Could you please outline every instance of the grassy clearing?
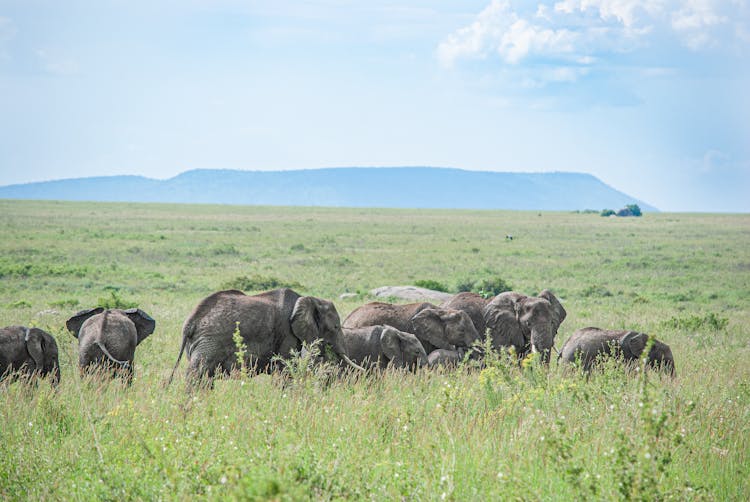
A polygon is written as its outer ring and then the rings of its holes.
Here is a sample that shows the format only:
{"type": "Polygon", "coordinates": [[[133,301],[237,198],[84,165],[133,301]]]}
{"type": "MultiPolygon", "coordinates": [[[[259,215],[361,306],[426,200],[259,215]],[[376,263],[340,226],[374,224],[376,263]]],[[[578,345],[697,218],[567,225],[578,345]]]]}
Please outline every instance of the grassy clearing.
{"type": "Polygon", "coordinates": [[[513,212],[382,210],[34,202],[0,201],[0,325],[23,324],[45,328],[57,338],[61,353],[62,383],[56,393],[43,384],[33,390],[17,383],[0,389],[0,497],[10,499],[186,499],[198,494],[207,498],[422,499],[692,499],[747,500],[750,496],[750,382],[750,218],[745,215],[648,215],[638,219],[610,219],[588,214],[513,212]],[[200,299],[228,284],[262,288],[272,282],[295,285],[302,292],[334,300],[342,317],[368,299],[367,291],[378,286],[434,281],[453,291],[462,284],[500,278],[525,294],[551,288],[570,313],[558,335],[557,347],[578,327],[630,328],[653,333],[672,346],[678,377],[628,375],[613,365],[587,378],[553,364],[549,372],[494,361],[483,371],[388,373],[380,377],[331,379],[320,371],[299,371],[291,381],[267,376],[218,382],[215,391],[186,396],[181,377],[168,389],[162,387],[178,353],[181,323],[200,299]],[[62,329],[66,318],[79,309],[114,300],[139,306],[157,320],[157,331],[136,350],[136,378],[131,388],[77,377],[75,339],[62,329]],[[360,293],[356,298],[338,300],[343,292],[360,293]]]}

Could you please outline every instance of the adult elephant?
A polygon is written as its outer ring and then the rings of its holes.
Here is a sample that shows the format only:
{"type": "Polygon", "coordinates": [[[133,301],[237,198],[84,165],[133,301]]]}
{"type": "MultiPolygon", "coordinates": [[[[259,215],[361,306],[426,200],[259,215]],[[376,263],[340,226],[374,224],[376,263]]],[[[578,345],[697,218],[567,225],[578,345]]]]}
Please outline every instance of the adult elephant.
{"type": "MultiPolygon", "coordinates": [[[[638,360],[642,355],[648,343],[649,335],[637,331],[619,330],[610,330],[593,327],[587,327],[575,331],[563,346],[559,358],[566,362],[573,363],[579,362],[585,371],[589,371],[598,360],[608,356],[615,357],[630,363],[638,360]]],[[[661,369],[674,376],[675,369],[674,360],[670,347],[666,344],[654,339],[647,357],[647,364],[652,367],[661,369]]]]}
{"type": "Polygon", "coordinates": [[[40,329],[21,326],[8,326],[0,330],[0,381],[13,372],[17,376],[24,375],[28,377],[49,375],[51,384],[55,386],[59,383],[60,373],[57,344],[53,336],[40,329]]]}
{"type": "Polygon", "coordinates": [[[378,325],[360,328],[343,328],[343,345],[347,355],[353,361],[363,366],[384,368],[388,366],[414,369],[427,364],[427,356],[424,348],[415,335],[397,329],[386,325],[378,325]]]}
{"type": "Polygon", "coordinates": [[[330,346],[336,354],[353,366],[358,367],[346,355],[342,339],[343,335],[339,315],[334,305],[329,301],[309,296],[302,296],[290,289],[284,288],[269,291],[251,296],[237,290],[229,290],[217,292],[202,300],[195,308],[184,323],[182,343],[170,382],[185,350],[188,358],[188,379],[193,380],[203,378],[213,379],[217,372],[228,375],[237,365],[237,349],[233,336],[237,327],[246,349],[245,365],[259,371],[271,371],[274,356],[289,357],[292,350],[301,350],[303,342],[310,344],[319,339],[330,346]]]}
{"type": "Polygon", "coordinates": [[[78,339],[79,349],[79,367],[82,372],[98,369],[110,370],[124,377],[129,384],[132,380],[135,349],[144,339],[154,332],[156,321],[142,310],[137,308],[125,309],[106,309],[101,306],[80,311],[66,321],[66,328],[78,339]]]}
{"type": "Polygon", "coordinates": [[[460,293],[440,306],[460,310],[468,314],[479,333],[490,338],[493,347],[497,350],[513,347],[518,355],[523,355],[530,351],[541,353],[543,362],[549,362],[550,351],[554,345],[554,339],[561,324],[567,315],[565,310],[551,291],[545,289],[536,297],[524,295],[516,292],[504,292],[491,299],[486,299],[475,293],[460,293]]]}
{"type": "Polygon", "coordinates": [[[354,310],[344,321],[344,328],[358,328],[383,324],[391,326],[401,331],[414,334],[421,343],[427,353],[437,349],[448,349],[453,350],[457,347],[469,347],[480,337],[467,313],[456,310],[441,308],[429,303],[393,304],[378,302],[371,302],[354,310]]]}

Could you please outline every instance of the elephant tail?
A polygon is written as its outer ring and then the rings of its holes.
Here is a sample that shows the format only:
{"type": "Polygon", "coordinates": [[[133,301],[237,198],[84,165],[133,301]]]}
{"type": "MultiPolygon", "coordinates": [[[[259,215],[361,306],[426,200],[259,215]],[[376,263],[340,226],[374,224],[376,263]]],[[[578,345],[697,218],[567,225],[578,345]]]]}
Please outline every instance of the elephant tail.
{"type": "Polygon", "coordinates": [[[113,363],[117,365],[126,370],[132,369],[131,363],[128,361],[122,361],[117,359],[112,356],[103,344],[96,340],[96,344],[107,358],[113,363]]]}
{"type": "Polygon", "coordinates": [[[186,324],[183,330],[183,336],[181,345],[178,357],[168,380],[166,386],[168,387],[171,383],[173,379],[174,374],[181,360],[184,350],[186,346],[189,335],[188,331],[193,331],[189,328],[193,327],[186,324]]]}

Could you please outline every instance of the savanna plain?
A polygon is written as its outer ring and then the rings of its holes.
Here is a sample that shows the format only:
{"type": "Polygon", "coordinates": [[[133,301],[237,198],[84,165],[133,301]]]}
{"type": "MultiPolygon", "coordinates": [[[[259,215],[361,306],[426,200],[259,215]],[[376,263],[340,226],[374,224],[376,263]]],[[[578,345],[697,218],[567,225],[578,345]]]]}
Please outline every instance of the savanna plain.
{"type": "Polygon", "coordinates": [[[388,500],[750,500],[750,215],[646,213],[642,218],[602,218],[598,214],[488,211],[350,209],[4,201],[0,203],[0,326],[19,324],[45,329],[59,341],[62,381],[55,391],[47,384],[3,383],[0,387],[0,498],[12,500],[361,499],[388,500]],[[453,292],[460,286],[498,278],[525,295],[550,288],[568,311],[554,344],[559,349],[576,328],[591,326],[645,331],[672,346],[677,376],[625,369],[609,361],[588,376],[552,360],[549,369],[532,360],[520,365],[501,354],[488,356],[483,366],[341,375],[301,358],[291,361],[281,375],[238,376],[218,381],[214,389],[186,392],[184,359],[171,386],[165,384],[179,351],[182,323],[195,305],[210,293],[233,286],[251,293],[281,285],[334,301],[342,319],[356,307],[371,300],[369,289],[434,280],[453,292]],[[78,375],[77,342],[63,325],[74,312],[99,304],[137,306],[156,319],[156,331],[136,349],[133,385],[78,375]]]}

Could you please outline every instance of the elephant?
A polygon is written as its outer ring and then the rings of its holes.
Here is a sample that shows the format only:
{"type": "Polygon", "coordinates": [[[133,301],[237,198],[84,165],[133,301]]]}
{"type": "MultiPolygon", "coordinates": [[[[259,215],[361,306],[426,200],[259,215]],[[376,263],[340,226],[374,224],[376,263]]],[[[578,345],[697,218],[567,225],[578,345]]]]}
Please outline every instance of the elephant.
{"type": "Polygon", "coordinates": [[[252,295],[236,290],[227,290],[216,292],[205,298],[196,306],[183,325],[181,348],[169,381],[171,381],[182,357],[183,351],[187,353],[188,364],[187,375],[190,383],[205,379],[212,383],[217,371],[221,374],[229,374],[237,365],[237,347],[232,337],[237,328],[246,350],[245,362],[252,370],[271,372],[276,368],[273,359],[277,356],[287,359],[294,350],[301,351],[303,342],[309,344],[319,339],[332,348],[334,353],[355,368],[363,370],[346,356],[339,314],[332,302],[310,296],[302,296],[289,288],[283,288],[252,295]]]}
{"type": "Polygon", "coordinates": [[[423,366],[427,363],[427,355],[424,348],[415,335],[397,329],[386,325],[377,325],[360,328],[343,328],[343,346],[349,358],[353,361],[363,366],[377,367],[384,368],[390,365],[397,368],[405,368],[414,369],[423,366]]]}
{"type": "Polygon", "coordinates": [[[457,367],[462,360],[465,353],[463,349],[456,350],[442,349],[436,349],[429,353],[427,357],[427,365],[431,367],[443,366],[448,367],[457,367]]]}
{"type": "Polygon", "coordinates": [[[30,377],[37,375],[43,377],[49,375],[51,385],[58,386],[60,379],[60,370],[58,356],[58,347],[56,341],[52,335],[40,329],[21,326],[8,326],[0,330],[0,380],[12,373],[23,374],[30,377]]]}
{"type": "MultiPolygon", "coordinates": [[[[558,358],[566,362],[574,363],[579,360],[584,370],[588,372],[600,357],[613,356],[628,362],[637,361],[641,356],[648,342],[649,335],[636,331],[603,329],[595,327],[589,327],[576,330],[565,343],[558,358]]],[[[675,372],[674,359],[670,347],[662,342],[654,340],[647,357],[647,364],[653,368],[659,368],[673,376],[675,372]]]]}
{"type": "Polygon", "coordinates": [[[439,348],[453,350],[457,347],[469,347],[480,337],[469,316],[462,311],[441,308],[429,303],[416,303],[399,305],[379,302],[371,302],[360,307],[351,312],[344,322],[344,328],[354,328],[372,326],[382,324],[391,326],[401,331],[414,334],[421,343],[427,353],[439,348]]]}
{"type": "Polygon", "coordinates": [[[498,350],[513,347],[518,355],[522,356],[530,351],[541,353],[543,363],[548,363],[556,334],[567,313],[553,293],[545,289],[536,297],[528,296],[515,292],[503,292],[491,299],[486,299],[475,293],[466,292],[458,294],[440,306],[447,308],[460,310],[468,314],[479,333],[490,338],[493,349],[498,350]]]}
{"type": "Polygon", "coordinates": [[[155,330],[155,321],[145,311],[136,308],[124,309],[106,309],[102,307],[96,307],[79,311],[67,320],[66,327],[78,340],[79,348],[79,367],[82,374],[88,371],[105,368],[124,377],[128,383],[132,383],[135,348],[155,330]]]}

